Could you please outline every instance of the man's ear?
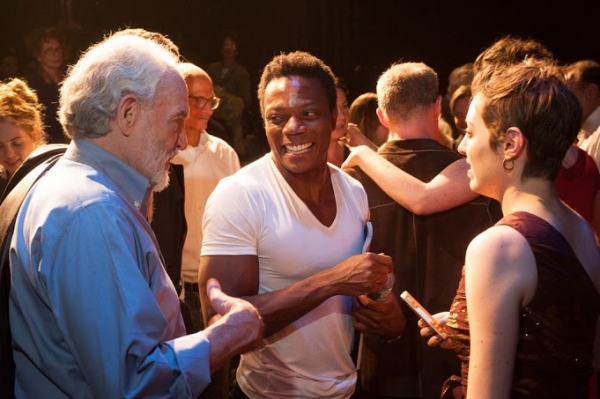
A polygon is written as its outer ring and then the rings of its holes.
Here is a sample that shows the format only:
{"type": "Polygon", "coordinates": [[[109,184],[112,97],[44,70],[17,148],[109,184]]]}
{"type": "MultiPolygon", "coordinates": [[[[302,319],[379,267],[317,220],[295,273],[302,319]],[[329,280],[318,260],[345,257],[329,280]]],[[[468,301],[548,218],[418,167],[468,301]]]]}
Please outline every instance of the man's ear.
{"type": "Polygon", "coordinates": [[[511,127],[507,129],[507,130],[502,143],[502,149],[504,153],[504,158],[510,160],[516,159],[526,152],[527,141],[525,137],[520,129],[516,127],[511,127]]]}
{"type": "Polygon", "coordinates": [[[140,104],[136,96],[130,94],[123,97],[119,103],[117,110],[117,119],[116,121],[121,131],[125,136],[129,136],[132,132],[132,128],[135,123],[140,116],[140,104]]]}
{"type": "Polygon", "coordinates": [[[389,124],[384,112],[383,111],[382,109],[378,107],[376,110],[377,115],[379,120],[382,125],[389,129],[389,124]]]}
{"type": "Polygon", "coordinates": [[[438,118],[441,114],[442,110],[442,96],[440,95],[436,98],[435,103],[435,107],[436,113],[438,116],[438,118]]]}

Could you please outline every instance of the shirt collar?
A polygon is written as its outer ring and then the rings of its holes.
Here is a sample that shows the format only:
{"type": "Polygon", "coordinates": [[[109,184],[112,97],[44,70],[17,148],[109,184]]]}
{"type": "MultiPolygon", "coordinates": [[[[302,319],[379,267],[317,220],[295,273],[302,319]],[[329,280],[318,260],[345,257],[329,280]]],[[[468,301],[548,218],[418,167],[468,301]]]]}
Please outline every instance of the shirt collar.
{"type": "Polygon", "coordinates": [[[138,209],[144,214],[146,214],[149,196],[151,192],[151,185],[148,179],[141,174],[136,170],[108,151],[88,140],[84,139],[76,139],[71,141],[65,155],[66,158],[91,167],[103,174],[110,179],[126,198],[138,209]]]}
{"type": "Polygon", "coordinates": [[[583,124],[582,129],[586,131],[589,135],[593,133],[597,130],[600,125],[600,106],[599,106],[590,114],[583,124]]]}

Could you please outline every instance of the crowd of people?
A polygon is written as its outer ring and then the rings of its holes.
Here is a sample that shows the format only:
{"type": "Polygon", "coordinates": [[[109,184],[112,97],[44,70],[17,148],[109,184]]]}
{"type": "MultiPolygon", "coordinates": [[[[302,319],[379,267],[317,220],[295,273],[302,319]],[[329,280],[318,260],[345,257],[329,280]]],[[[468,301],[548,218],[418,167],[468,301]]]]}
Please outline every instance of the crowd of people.
{"type": "Polygon", "coordinates": [[[248,71],[236,61],[238,42],[234,33],[222,35],[222,60],[203,68],[187,61],[174,42],[160,33],[131,28],[112,33],[88,48],[67,70],[68,46],[54,30],[41,29],[27,41],[35,64],[30,74],[21,74],[10,53],[0,59],[0,185],[2,222],[15,230],[1,245],[11,268],[5,304],[14,376],[1,389],[6,397],[28,398],[106,397],[431,399],[436,398],[597,398],[600,363],[600,251],[600,63],[589,59],[562,66],[541,42],[509,36],[498,39],[473,60],[452,70],[446,92],[442,95],[436,70],[422,62],[397,62],[382,72],[371,91],[350,100],[343,80],[322,59],[303,50],[277,54],[262,69],[256,98],[252,98],[248,71]],[[63,143],[66,151],[32,186],[18,209],[3,207],[19,190],[16,172],[34,150],[39,154],[52,143],[63,143]],[[258,104],[268,150],[245,165],[244,119],[252,103],[258,104]],[[442,339],[399,299],[402,292],[409,291],[434,317],[448,335],[442,339]],[[378,297],[392,277],[391,295],[378,297]]]}

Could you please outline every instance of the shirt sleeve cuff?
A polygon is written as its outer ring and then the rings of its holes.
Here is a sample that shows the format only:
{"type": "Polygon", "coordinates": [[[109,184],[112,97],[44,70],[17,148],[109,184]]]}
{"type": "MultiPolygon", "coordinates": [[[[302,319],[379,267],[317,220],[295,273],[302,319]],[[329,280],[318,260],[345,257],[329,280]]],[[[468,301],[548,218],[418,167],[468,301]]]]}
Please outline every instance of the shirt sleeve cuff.
{"type": "Polygon", "coordinates": [[[194,398],[198,397],[211,381],[210,366],[210,343],[202,331],[197,333],[183,336],[172,341],[172,345],[176,354],[181,372],[186,380],[189,387],[194,398]]]}

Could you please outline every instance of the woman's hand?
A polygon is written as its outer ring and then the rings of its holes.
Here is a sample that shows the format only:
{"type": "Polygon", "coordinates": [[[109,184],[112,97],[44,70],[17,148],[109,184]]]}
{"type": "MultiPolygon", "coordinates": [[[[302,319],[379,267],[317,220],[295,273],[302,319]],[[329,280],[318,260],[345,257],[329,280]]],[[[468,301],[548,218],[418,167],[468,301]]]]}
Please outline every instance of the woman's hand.
{"type": "MultiPolygon", "coordinates": [[[[450,338],[443,339],[437,334],[434,331],[423,319],[418,319],[418,325],[420,328],[420,335],[425,338],[427,338],[427,342],[428,346],[434,347],[438,346],[445,349],[452,349],[452,342],[450,338]]],[[[441,312],[431,316],[443,327],[448,323],[449,316],[449,312],[441,312]]]]}

